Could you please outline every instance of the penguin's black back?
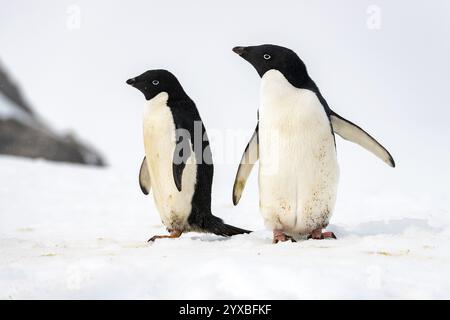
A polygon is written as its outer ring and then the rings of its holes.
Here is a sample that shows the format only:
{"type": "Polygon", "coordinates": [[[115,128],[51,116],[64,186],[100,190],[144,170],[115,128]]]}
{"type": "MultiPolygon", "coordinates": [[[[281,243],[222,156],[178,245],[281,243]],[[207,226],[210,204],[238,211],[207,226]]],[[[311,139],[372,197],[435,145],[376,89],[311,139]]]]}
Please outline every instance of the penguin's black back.
{"type": "Polygon", "coordinates": [[[192,209],[188,221],[191,225],[202,221],[205,216],[212,215],[211,210],[211,199],[212,185],[214,170],[208,137],[207,138],[206,130],[199,113],[194,103],[187,95],[181,100],[171,101],[170,96],[168,101],[174,120],[176,129],[184,129],[188,131],[190,135],[190,140],[192,149],[195,155],[197,169],[196,172],[196,183],[192,201],[192,209]],[[193,134],[199,134],[200,132],[195,132],[195,125],[201,127],[201,138],[193,134]]]}

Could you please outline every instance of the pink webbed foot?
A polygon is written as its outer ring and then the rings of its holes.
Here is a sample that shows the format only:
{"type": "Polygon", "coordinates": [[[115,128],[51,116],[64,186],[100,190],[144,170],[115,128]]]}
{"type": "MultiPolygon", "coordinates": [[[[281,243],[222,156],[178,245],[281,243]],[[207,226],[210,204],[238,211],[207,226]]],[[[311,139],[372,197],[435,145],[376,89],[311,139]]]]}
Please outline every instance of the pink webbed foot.
{"type": "Polygon", "coordinates": [[[172,239],[178,238],[182,235],[182,231],[176,230],[167,230],[171,233],[168,235],[156,235],[150,238],[147,242],[153,242],[158,239],[163,239],[167,238],[172,239]]]}
{"type": "Polygon", "coordinates": [[[292,237],[288,236],[281,231],[277,230],[274,230],[273,233],[273,243],[275,244],[279,242],[284,242],[288,241],[297,242],[292,237]]]}
{"type": "Polygon", "coordinates": [[[327,232],[322,232],[322,229],[315,229],[308,237],[308,239],[314,239],[318,240],[325,239],[337,239],[337,238],[333,232],[325,231],[327,232]]]}

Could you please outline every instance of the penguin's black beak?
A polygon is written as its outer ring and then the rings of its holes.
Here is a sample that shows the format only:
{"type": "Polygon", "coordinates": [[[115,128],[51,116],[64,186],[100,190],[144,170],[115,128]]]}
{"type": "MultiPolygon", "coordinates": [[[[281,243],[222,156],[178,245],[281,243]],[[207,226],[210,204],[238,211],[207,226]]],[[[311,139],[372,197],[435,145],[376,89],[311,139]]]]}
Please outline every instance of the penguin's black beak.
{"type": "Polygon", "coordinates": [[[136,78],[130,78],[132,79],[129,79],[125,82],[129,85],[133,85],[136,81],[136,78]]]}
{"type": "Polygon", "coordinates": [[[238,46],[239,47],[235,47],[232,49],[233,51],[234,52],[240,56],[246,52],[246,47],[238,46]]]}

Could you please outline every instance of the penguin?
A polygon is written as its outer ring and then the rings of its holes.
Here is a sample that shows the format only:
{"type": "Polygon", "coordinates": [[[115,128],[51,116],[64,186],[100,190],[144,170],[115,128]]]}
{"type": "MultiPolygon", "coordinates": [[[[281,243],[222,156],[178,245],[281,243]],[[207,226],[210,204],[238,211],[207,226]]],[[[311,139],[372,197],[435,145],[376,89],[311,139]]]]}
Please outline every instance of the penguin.
{"type": "Polygon", "coordinates": [[[232,50],[252,65],[261,77],[260,104],[256,128],[243,154],[236,176],[233,188],[233,204],[237,205],[253,166],[259,159],[259,185],[260,211],[267,227],[273,231],[273,243],[301,238],[315,239],[336,238],[335,233],[323,231],[327,226],[334,209],[339,178],[339,169],[336,151],[335,132],[344,139],[360,145],[382,160],[391,167],[395,167],[394,159],[386,149],[362,128],[339,115],[331,109],[315,83],[308,74],[305,64],[294,51],[280,46],[267,44],[258,46],[236,47],[232,50]]]}
{"type": "Polygon", "coordinates": [[[251,232],[224,223],[221,219],[213,215],[211,211],[211,194],[214,168],[207,133],[195,104],[186,93],[177,78],[167,70],[150,70],[136,77],[130,79],[125,82],[142,92],[146,100],[143,125],[145,156],[142,162],[139,173],[139,184],[143,194],[148,195],[152,189],[154,200],[162,222],[168,230],[169,235],[156,235],[150,238],[148,242],[163,238],[178,238],[183,233],[192,231],[211,233],[222,236],[230,236],[251,232]]]}

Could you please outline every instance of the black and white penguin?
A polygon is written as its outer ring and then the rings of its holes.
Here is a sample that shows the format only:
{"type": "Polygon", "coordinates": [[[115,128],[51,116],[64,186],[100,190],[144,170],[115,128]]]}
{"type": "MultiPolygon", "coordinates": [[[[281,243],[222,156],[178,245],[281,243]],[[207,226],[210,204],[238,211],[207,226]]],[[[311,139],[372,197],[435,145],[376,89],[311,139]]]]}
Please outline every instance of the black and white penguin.
{"type": "Polygon", "coordinates": [[[267,226],[273,231],[273,242],[284,241],[302,236],[307,236],[314,239],[335,238],[333,232],[321,232],[327,226],[334,209],[339,177],[339,169],[337,159],[334,132],[343,138],[358,144],[374,154],[390,166],[395,167],[394,159],[385,148],[361,128],[332,111],[313,80],[309,77],[306,67],[302,60],[290,49],[274,45],[259,45],[261,46],[235,47],[233,51],[253,65],[262,79],[260,94],[261,101],[258,113],[258,125],[243,155],[236,177],[233,190],[233,204],[238,203],[248,177],[255,163],[259,158],[259,184],[260,210],[267,226]]]}
{"type": "Polygon", "coordinates": [[[148,194],[152,187],[154,200],[162,221],[170,234],[161,236],[154,236],[148,241],[153,241],[160,238],[179,238],[182,233],[191,231],[212,233],[223,236],[231,236],[249,232],[249,231],[225,224],[222,220],[211,213],[211,194],[213,175],[213,163],[207,133],[195,104],[185,92],[176,77],[167,70],[150,70],[137,77],[127,80],[128,84],[139,90],[144,94],[146,101],[143,124],[145,156],[140,168],[139,183],[144,194],[148,194]]]}

